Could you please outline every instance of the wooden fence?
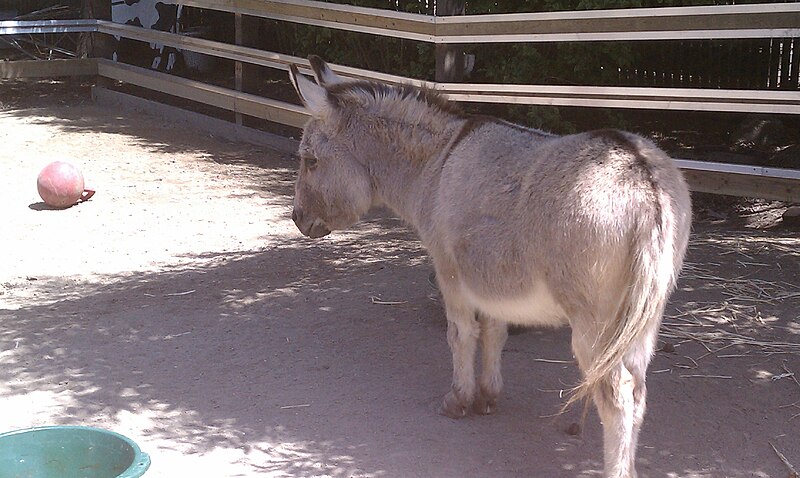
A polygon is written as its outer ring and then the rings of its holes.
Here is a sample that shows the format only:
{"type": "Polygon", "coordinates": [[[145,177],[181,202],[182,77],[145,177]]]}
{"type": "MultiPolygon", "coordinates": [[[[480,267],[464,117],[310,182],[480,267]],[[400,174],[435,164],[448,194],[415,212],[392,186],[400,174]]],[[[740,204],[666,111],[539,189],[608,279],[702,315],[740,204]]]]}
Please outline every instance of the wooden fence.
{"type": "MultiPolygon", "coordinates": [[[[704,7],[682,7],[439,17],[309,1],[289,0],[181,0],[182,5],[257,17],[397,38],[403,38],[441,44],[528,42],[558,42],[739,39],[791,39],[800,37],[800,3],[784,3],[704,7]]],[[[694,88],[521,85],[430,82],[333,64],[333,69],[344,76],[373,79],[391,83],[410,83],[436,90],[456,101],[509,103],[542,105],[788,114],[800,114],[800,93],[796,91],[694,88]]],[[[48,66],[33,62],[0,62],[0,77],[95,73],[104,77],[243,114],[293,126],[302,126],[307,117],[303,107],[238,91],[103,59],[69,60],[48,66]]],[[[309,72],[308,62],[304,59],[247,47],[97,20],[42,22],[0,22],[0,34],[41,33],[57,31],[91,32],[155,43],[244,63],[285,70],[292,64],[301,65],[301,71],[309,72]]],[[[693,189],[700,191],[800,201],[800,171],[691,161],[680,161],[693,189]]],[[[241,83],[241,68],[237,68],[237,88],[241,83]]]]}

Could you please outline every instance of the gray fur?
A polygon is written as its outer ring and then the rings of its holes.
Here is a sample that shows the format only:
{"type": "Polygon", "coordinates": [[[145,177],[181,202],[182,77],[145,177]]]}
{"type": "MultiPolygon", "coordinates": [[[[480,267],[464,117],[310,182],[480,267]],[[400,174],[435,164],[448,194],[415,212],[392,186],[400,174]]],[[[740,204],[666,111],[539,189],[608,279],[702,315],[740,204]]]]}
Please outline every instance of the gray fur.
{"type": "Polygon", "coordinates": [[[442,413],[457,419],[472,410],[482,414],[493,413],[502,385],[500,358],[509,323],[548,326],[571,325],[573,351],[584,378],[568,402],[591,396],[603,421],[606,477],[636,477],[634,462],[637,438],[645,410],[645,373],[652,355],[665,304],[680,271],[688,241],[691,218],[690,197],[682,175],[668,156],[644,138],[625,132],[606,130],[559,137],[491,118],[464,115],[438,95],[411,87],[398,87],[339,79],[320,58],[311,58],[318,85],[292,71],[292,81],[312,116],[305,128],[300,148],[301,162],[292,216],[303,234],[316,238],[353,225],[374,205],[387,205],[414,227],[431,256],[445,304],[454,371],[451,391],[443,398],[442,413]],[[482,348],[482,367],[476,382],[474,361],[479,340],[482,348]]]}

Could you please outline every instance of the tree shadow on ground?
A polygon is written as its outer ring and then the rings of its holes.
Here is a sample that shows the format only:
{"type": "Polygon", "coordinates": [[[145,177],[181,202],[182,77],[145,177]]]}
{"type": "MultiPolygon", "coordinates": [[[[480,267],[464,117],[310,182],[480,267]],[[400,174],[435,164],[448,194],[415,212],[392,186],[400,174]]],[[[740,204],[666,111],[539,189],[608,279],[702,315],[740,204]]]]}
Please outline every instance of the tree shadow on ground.
{"type": "MultiPolygon", "coordinates": [[[[558,408],[560,393],[578,380],[573,365],[534,363],[538,359],[570,360],[568,332],[537,331],[511,338],[505,356],[507,391],[498,416],[454,422],[434,414],[449,379],[449,357],[444,339],[444,318],[426,277],[429,271],[417,242],[392,219],[372,220],[339,240],[315,243],[293,240],[247,254],[208,254],[197,259],[210,265],[109,278],[101,284],[63,284],[70,297],[3,313],[0,341],[4,365],[0,374],[6,403],[15,403],[36,392],[58,397],[60,423],[91,422],[97,417],[137,416],[149,436],[174,442],[177,450],[200,455],[219,448],[232,448],[251,458],[253,471],[286,473],[291,476],[431,476],[510,476],[526,473],[591,476],[598,467],[600,432],[595,416],[590,417],[582,438],[569,437],[560,430],[577,415],[556,419],[546,417],[558,408]],[[446,464],[463,449],[474,450],[456,464],[446,464]],[[491,446],[484,444],[483,434],[499,440],[491,446]],[[420,461],[410,466],[409,453],[420,461]]],[[[723,468],[731,476],[747,476],[760,470],[780,470],[780,465],[746,464],[736,457],[749,447],[740,440],[791,436],[787,411],[776,409],[798,395],[791,381],[766,378],[748,393],[740,380],[706,380],[698,386],[687,375],[735,375],[724,361],[701,357],[701,339],[677,343],[678,353],[658,353],[652,371],[672,368],[673,372],[651,374],[651,408],[639,452],[642,475],[713,476],[723,468]],[[731,426],[707,408],[731,410],[731,426]],[[760,418],[745,433],[739,427],[749,413],[760,418]],[[779,386],[780,394],[765,393],[779,386]]],[[[696,322],[770,341],[797,342],[797,320],[788,310],[757,330],[741,314],[695,313],[696,322]]],[[[737,275],[715,285],[703,277],[687,277],[671,308],[671,324],[695,303],[693,289],[720,287],[712,296],[722,293],[737,275]]],[[[734,245],[727,247],[722,232],[701,233],[692,258],[707,257],[709,252],[737,251],[742,237],[726,236],[734,245]]],[[[759,366],[768,369],[769,356],[745,343],[725,349],[758,357],[759,366]]],[[[783,361],[798,370],[796,354],[783,361]]]]}
{"type": "MultiPolygon", "coordinates": [[[[313,428],[290,438],[278,430],[291,428],[299,413],[313,414],[325,428],[325,409],[334,405],[372,399],[368,383],[359,383],[358,377],[383,373],[398,377],[406,376],[402,362],[392,361],[383,352],[371,354],[369,364],[360,360],[376,346],[356,333],[374,334],[382,324],[369,315],[386,315],[369,300],[377,280],[389,281],[387,268],[394,268],[393,274],[406,274],[418,258],[408,257],[408,247],[395,244],[398,232],[371,234],[370,243],[342,241],[346,254],[340,254],[331,246],[291,242],[248,254],[205,255],[196,259],[213,265],[105,278],[102,284],[52,283],[51,289],[68,289],[66,299],[46,300],[41,304],[2,312],[4,327],[0,333],[0,350],[5,351],[0,381],[6,383],[4,398],[22,398],[34,390],[65,398],[62,423],[91,422],[93,417],[155,414],[172,418],[148,423],[148,434],[169,439],[197,453],[225,446],[247,451],[253,436],[257,443],[275,441],[274,467],[300,477],[319,472],[320,460],[329,468],[332,456],[314,458],[316,451],[306,447],[334,448],[338,457],[348,445],[320,429],[318,437],[313,428]],[[346,297],[361,303],[354,306],[342,300],[346,297]]],[[[341,409],[356,420],[360,412],[351,406],[341,409]]],[[[383,392],[398,385],[387,380],[383,392]]],[[[424,294],[428,285],[423,283],[416,294],[424,294]]],[[[393,356],[398,346],[387,346],[393,356]]]]}

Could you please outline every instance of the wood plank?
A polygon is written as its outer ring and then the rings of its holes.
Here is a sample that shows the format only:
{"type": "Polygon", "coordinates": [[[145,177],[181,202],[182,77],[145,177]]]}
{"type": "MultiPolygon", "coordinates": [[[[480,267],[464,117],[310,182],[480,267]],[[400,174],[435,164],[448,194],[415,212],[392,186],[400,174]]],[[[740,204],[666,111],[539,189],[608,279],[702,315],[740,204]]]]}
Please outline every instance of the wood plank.
{"type": "Polygon", "coordinates": [[[800,201],[800,179],[782,178],[724,172],[693,170],[682,170],[691,190],[699,192],[756,198],[796,202],[800,201]]]}
{"type": "Polygon", "coordinates": [[[496,103],[531,105],[560,106],[588,107],[634,109],[645,109],[687,111],[729,112],[738,113],[791,114],[800,114],[800,106],[796,105],[759,104],[712,102],[628,99],[600,98],[589,98],[535,95],[527,96],[519,96],[488,94],[476,94],[444,93],[447,97],[454,101],[496,103]]]}
{"type": "Polygon", "coordinates": [[[775,178],[790,179],[800,181],[800,170],[783,168],[770,167],[742,164],[727,163],[680,159],[673,159],[680,169],[693,170],[723,173],[728,173],[775,178]]]}
{"type": "MultiPolygon", "coordinates": [[[[461,82],[464,76],[465,70],[464,48],[460,45],[440,44],[435,44],[435,81],[440,82],[461,82]]],[[[438,0],[435,5],[435,12],[437,16],[465,15],[465,0],[438,0]]]]}
{"type": "MultiPolygon", "coordinates": [[[[235,43],[237,46],[241,46],[243,42],[243,15],[237,12],[234,16],[235,43]]],[[[234,65],[235,87],[234,85],[235,90],[240,92],[243,91],[243,63],[240,61],[235,61],[234,65]]],[[[238,126],[242,126],[243,122],[243,115],[238,111],[235,115],[235,122],[238,126]]]]}
{"type": "Polygon", "coordinates": [[[800,96],[795,92],[780,92],[786,96],[761,95],[762,92],[739,90],[694,90],[692,95],[683,96],[676,95],[664,88],[625,88],[556,86],[544,85],[491,85],[469,84],[436,84],[435,88],[453,101],[562,106],[619,108],[728,112],[790,114],[800,114],[800,96]],[[745,94],[753,94],[752,98],[744,97],[745,94]]]}
{"type": "Polygon", "coordinates": [[[64,76],[83,76],[98,75],[97,63],[95,59],[56,59],[52,60],[34,60],[6,61],[0,62],[0,79],[25,78],[55,77],[64,76]]]}
{"type": "Polygon", "coordinates": [[[304,59],[257,49],[193,37],[134,26],[102,21],[99,24],[99,32],[145,42],[155,43],[227,59],[280,69],[288,70],[291,63],[304,63],[304,59]]]}
{"type": "Polygon", "coordinates": [[[128,83],[174,96],[232,111],[300,128],[304,126],[309,116],[303,107],[279,101],[269,99],[167,74],[104,60],[98,60],[98,74],[104,77],[128,83]]]}
{"type": "Polygon", "coordinates": [[[677,37],[684,39],[703,40],[779,38],[800,36],[800,28],[769,30],[761,29],[721,30],[652,31],[638,32],[599,32],[581,33],[577,32],[563,33],[537,33],[494,35],[447,35],[435,36],[433,42],[438,43],[458,43],[462,44],[479,43],[511,43],[574,42],[617,41],[673,40],[677,37]]]}
{"type": "MultiPolygon", "coordinates": [[[[570,12],[571,16],[554,18],[543,14],[512,14],[479,19],[483,21],[466,21],[450,18],[437,18],[436,37],[448,37],[454,42],[459,36],[473,38],[486,37],[480,42],[495,41],[502,41],[500,37],[525,35],[570,34],[638,34],[664,32],[680,33],[680,38],[686,38],[688,32],[713,32],[745,30],[762,30],[764,35],[773,35],[776,31],[797,30],[800,23],[800,10],[792,9],[781,12],[724,14],[724,8],[714,13],[673,15],[659,15],[651,9],[635,9],[648,11],[653,15],[643,16],[629,16],[629,10],[608,10],[604,16],[586,16],[579,12],[570,12]]],[[[657,10],[669,10],[669,8],[661,8],[657,10]]]]}
{"type": "Polygon", "coordinates": [[[0,35],[11,34],[30,34],[53,33],[84,32],[93,32],[97,31],[97,21],[93,19],[81,19],[77,20],[50,20],[20,21],[10,20],[0,21],[0,35]]]}
{"type": "Polygon", "coordinates": [[[231,122],[172,106],[117,91],[95,86],[92,90],[92,97],[94,101],[102,105],[120,110],[131,110],[164,119],[175,124],[184,124],[189,127],[204,131],[215,137],[221,137],[233,141],[245,142],[261,146],[265,146],[285,154],[292,155],[297,154],[299,141],[244,126],[238,126],[231,122]]]}
{"type": "Polygon", "coordinates": [[[259,17],[358,32],[424,41],[432,41],[435,30],[435,24],[432,16],[345,5],[339,5],[316,1],[285,0],[281,1],[269,0],[181,0],[183,5],[249,15],[259,17]]]}
{"type": "Polygon", "coordinates": [[[645,40],[674,38],[691,39],[738,38],[763,38],[787,36],[795,36],[800,26],[800,6],[796,3],[769,4],[642,8],[511,14],[471,15],[460,17],[436,18],[436,42],[453,43],[470,43],[536,41],[645,40]]]}
{"type": "Polygon", "coordinates": [[[574,96],[594,96],[643,99],[669,99],[689,101],[702,101],[730,99],[734,102],[745,102],[749,101],[794,104],[800,104],[800,95],[794,92],[763,90],[711,89],[693,88],[661,88],[639,87],[595,86],[558,85],[496,84],[482,83],[438,83],[436,89],[443,92],[455,93],[485,92],[523,95],[536,94],[574,96]]]}

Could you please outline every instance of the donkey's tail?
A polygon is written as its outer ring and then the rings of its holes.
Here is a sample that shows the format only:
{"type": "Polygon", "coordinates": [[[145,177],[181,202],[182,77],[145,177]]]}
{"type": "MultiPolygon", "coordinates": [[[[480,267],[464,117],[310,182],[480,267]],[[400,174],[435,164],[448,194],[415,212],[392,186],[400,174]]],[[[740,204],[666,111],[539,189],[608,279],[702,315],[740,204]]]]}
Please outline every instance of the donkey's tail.
{"type": "MultiPolygon", "coordinates": [[[[649,354],[643,363],[648,363],[653,344],[647,342],[653,339],[660,325],[668,297],[674,286],[681,267],[688,237],[689,222],[680,209],[683,199],[672,197],[660,188],[654,191],[654,200],[651,205],[640,210],[639,221],[633,226],[628,275],[628,288],[614,320],[614,326],[609,329],[600,343],[602,348],[584,374],[583,382],[575,388],[563,409],[580,400],[592,396],[594,392],[621,364],[635,358],[632,354],[649,354]]],[[[688,191],[685,199],[688,205],[688,191]]]]}

